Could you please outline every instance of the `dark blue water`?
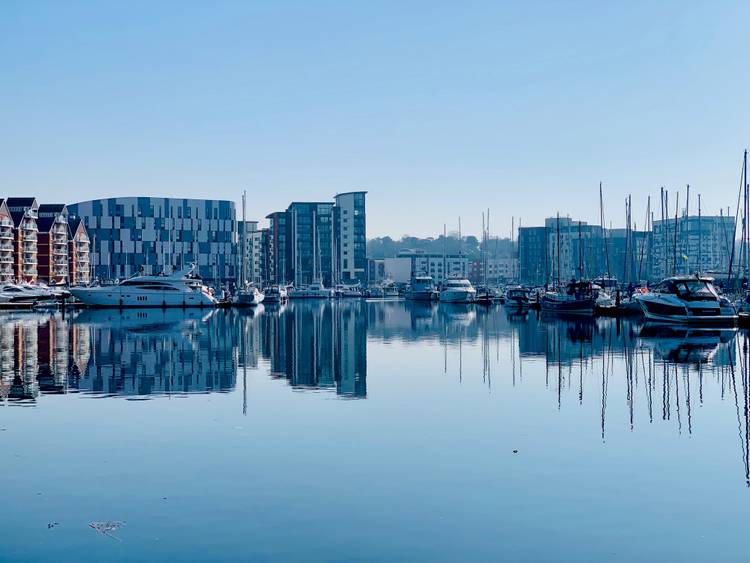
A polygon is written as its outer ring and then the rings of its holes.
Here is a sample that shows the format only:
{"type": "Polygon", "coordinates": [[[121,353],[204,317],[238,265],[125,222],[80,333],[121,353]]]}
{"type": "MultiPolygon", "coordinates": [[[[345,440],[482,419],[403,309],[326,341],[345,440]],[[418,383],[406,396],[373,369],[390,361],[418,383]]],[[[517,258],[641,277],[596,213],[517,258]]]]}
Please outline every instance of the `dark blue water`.
{"type": "Polygon", "coordinates": [[[25,561],[138,560],[289,560],[740,561],[748,559],[744,531],[750,508],[748,481],[748,403],[750,396],[744,334],[731,331],[671,331],[608,319],[589,323],[510,315],[504,309],[353,301],[293,304],[254,311],[90,311],[73,314],[4,314],[0,326],[0,455],[4,496],[0,519],[0,559],[25,561]],[[106,535],[90,527],[90,523],[122,522],[106,535]]]}

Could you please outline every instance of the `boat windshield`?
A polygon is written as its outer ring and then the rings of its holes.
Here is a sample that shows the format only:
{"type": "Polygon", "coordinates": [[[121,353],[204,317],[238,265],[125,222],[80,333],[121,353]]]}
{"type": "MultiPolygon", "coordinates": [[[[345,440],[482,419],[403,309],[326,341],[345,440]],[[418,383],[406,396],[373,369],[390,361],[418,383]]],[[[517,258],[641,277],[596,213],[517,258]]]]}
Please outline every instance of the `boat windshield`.
{"type": "Polygon", "coordinates": [[[448,280],[446,284],[447,287],[466,288],[471,287],[470,281],[466,280],[448,280]]]}
{"type": "Polygon", "coordinates": [[[675,283],[678,295],[700,297],[713,298],[717,297],[716,291],[712,284],[703,280],[698,279],[694,280],[682,281],[675,283]]]}

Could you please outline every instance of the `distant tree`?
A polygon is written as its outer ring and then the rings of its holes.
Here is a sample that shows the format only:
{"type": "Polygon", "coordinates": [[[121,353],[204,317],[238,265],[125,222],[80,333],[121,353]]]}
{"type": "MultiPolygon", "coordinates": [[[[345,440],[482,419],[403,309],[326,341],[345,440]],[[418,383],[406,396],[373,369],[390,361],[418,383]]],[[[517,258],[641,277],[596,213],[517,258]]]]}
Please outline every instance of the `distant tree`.
{"type": "MultiPolygon", "coordinates": [[[[436,238],[432,237],[421,238],[405,235],[397,241],[388,236],[371,239],[367,241],[367,254],[369,258],[380,259],[396,256],[401,251],[411,251],[441,254],[444,250],[448,254],[455,254],[462,253],[472,260],[481,257],[482,244],[476,236],[472,235],[463,237],[463,241],[459,241],[457,234],[450,233],[447,238],[441,235],[436,238]]],[[[492,238],[487,241],[485,249],[489,257],[498,256],[509,256],[513,251],[514,246],[508,238],[492,238]]]]}

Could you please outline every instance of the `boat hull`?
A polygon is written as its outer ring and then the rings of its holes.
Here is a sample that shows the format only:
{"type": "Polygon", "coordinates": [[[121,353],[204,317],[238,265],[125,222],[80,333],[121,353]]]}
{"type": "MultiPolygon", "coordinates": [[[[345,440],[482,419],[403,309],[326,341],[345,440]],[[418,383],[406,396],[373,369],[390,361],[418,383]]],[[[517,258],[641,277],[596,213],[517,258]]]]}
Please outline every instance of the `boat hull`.
{"type": "Polygon", "coordinates": [[[242,292],[235,296],[233,301],[233,305],[240,307],[253,307],[258,305],[264,301],[264,295],[261,293],[250,293],[242,292]]]}
{"type": "Polygon", "coordinates": [[[440,296],[440,301],[448,303],[473,303],[476,299],[476,291],[458,290],[454,290],[450,289],[441,291],[440,296]]]}
{"type": "Polygon", "coordinates": [[[289,293],[289,299],[329,299],[333,296],[330,291],[294,291],[289,293]]]}
{"type": "Polygon", "coordinates": [[[685,304],[670,296],[662,297],[649,294],[636,299],[646,320],[652,322],[698,326],[715,325],[732,326],[737,323],[738,316],[734,308],[730,305],[721,306],[710,303],[685,304]]]}
{"type": "Polygon", "coordinates": [[[543,296],[541,300],[541,310],[548,313],[556,313],[568,315],[581,315],[592,316],[595,312],[596,302],[595,298],[562,300],[551,298],[547,296],[543,296]]]}
{"type": "Polygon", "coordinates": [[[107,308],[132,307],[142,308],[147,307],[178,307],[182,308],[191,307],[213,307],[217,305],[217,299],[200,291],[141,291],[134,289],[126,289],[114,286],[112,287],[84,288],[72,288],[71,292],[76,299],[88,307],[107,308]]]}

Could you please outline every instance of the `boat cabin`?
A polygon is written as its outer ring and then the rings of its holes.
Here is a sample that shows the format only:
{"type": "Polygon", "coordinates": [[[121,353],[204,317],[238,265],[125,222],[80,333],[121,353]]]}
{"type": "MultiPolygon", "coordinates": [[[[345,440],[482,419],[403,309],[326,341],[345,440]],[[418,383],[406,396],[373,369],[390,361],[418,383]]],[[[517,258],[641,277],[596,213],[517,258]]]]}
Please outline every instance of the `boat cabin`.
{"type": "Polygon", "coordinates": [[[664,280],[657,285],[655,292],[663,294],[673,294],[686,301],[716,301],[719,297],[718,293],[713,284],[713,278],[689,277],[672,277],[664,280]]]}

